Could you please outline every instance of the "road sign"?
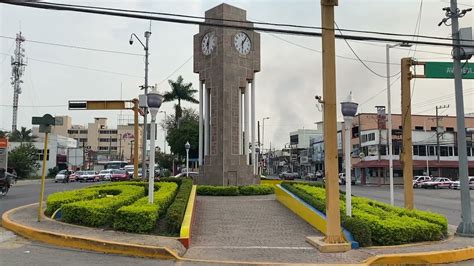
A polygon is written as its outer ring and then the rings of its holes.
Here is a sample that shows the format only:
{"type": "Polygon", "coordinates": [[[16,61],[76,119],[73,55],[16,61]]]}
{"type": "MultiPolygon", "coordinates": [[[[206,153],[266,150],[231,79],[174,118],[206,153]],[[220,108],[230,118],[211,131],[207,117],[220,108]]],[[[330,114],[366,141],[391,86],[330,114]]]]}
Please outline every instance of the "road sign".
{"type": "MultiPolygon", "coordinates": [[[[425,78],[446,79],[454,79],[453,68],[453,64],[449,62],[424,62],[424,74],[425,78]]],[[[463,75],[462,76],[463,79],[474,79],[474,64],[462,64],[462,71],[463,75]]]]}

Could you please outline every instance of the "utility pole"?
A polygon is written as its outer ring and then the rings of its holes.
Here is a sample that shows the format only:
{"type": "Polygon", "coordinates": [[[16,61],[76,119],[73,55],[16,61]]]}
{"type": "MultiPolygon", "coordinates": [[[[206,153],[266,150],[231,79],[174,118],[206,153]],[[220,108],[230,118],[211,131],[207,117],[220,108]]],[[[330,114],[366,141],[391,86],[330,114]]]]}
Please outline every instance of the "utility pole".
{"type": "MultiPolygon", "coordinates": [[[[442,134],[439,129],[439,109],[442,109],[449,108],[449,105],[444,105],[440,106],[436,106],[436,132],[437,150],[436,149],[437,157],[437,161],[439,164],[440,160],[440,135],[442,134]]],[[[438,176],[441,176],[440,169],[438,166],[438,176]]]]}
{"type": "Polygon", "coordinates": [[[12,133],[17,131],[17,121],[18,109],[19,95],[22,91],[21,89],[22,77],[25,69],[26,63],[25,59],[24,48],[22,48],[22,44],[25,40],[25,38],[20,31],[16,36],[16,47],[14,52],[14,56],[11,57],[11,66],[12,70],[11,83],[13,86],[14,93],[13,94],[13,105],[12,128],[12,133]]]}
{"type": "Polygon", "coordinates": [[[401,117],[402,121],[402,150],[401,159],[403,167],[404,196],[405,208],[410,210],[414,208],[413,197],[413,164],[412,130],[411,107],[411,96],[410,83],[413,76],[410,69],[413,64],[413,60],[410,58],[401,58],[401,107],[402,113],[401,117]]]}
{"type": "Polygon", "coordinates": [[[457,126],[458,157],[459,161],[459,174],[461,198],[461,216],[462,220],[457,229],[456,233],[462,236],[474,237],[474,225],[472,221],[471,207],[469,186],[468,173],[467,148],[466,137],[466,131],[464,117],[464,107],[462,82],[461,59],[467,59],[463,51],[461,54],[458,18],[462,17],[473,9],[466,9],[461,11],[458,9],[456,0],[451,0],[450,7],[442,8],[446,12],[446,16],[438,26],[450,19],[451,19],[451,25],[453,49],[453,67],[455,91],[457,126]]]}
{"type": "Polygon", "coordinates": [[[321,0],[322,39],[322,43],[323,51],[322,56],[324,115],[324,137],[326,180],[326,203],[327,227],[325,236],[320,244],[316,244],[321,252],[327,252],[326,245],[331,245],[336,251],[344,251],[350,249],[350,246],[344,239],[341,232],[340,215],[338,172],[337,138],[336,87],[335,43],[334,16],[334,7],[338,5],[338,0],[321,0]]]}

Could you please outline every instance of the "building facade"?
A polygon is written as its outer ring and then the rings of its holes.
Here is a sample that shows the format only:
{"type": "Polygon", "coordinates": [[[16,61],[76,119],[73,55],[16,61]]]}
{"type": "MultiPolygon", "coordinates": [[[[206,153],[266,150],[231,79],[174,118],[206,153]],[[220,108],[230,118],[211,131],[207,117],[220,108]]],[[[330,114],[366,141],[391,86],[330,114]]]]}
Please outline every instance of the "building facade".
{"type": "MultiPolygon", "coordinates": [[[[86,126],[80,125],[73,125],[71,117],[67,116],[63,116],[63,126],[52,126],[52,134],[62,136],[66,136],[77,141],[77,146],[74,148],[82,148],[84,153],[84,164],[83,168],[92,169],[94,164],[101,164],[111,160],[117,160],[133,162],[133,147],[135,139],[134,132],[134,124],[120,125],[115,128],[109,128],[107,124],[107,118],[95,117],[94,122],[90,123],[86,126]]],[[[138,160],[141,160],[141,151],[142,143],[141,139],[142,133],[142,129],[140,126],[138,139],[139,143],[139,149],[138,160]]],[[[33,134],[42,137],[45,135],[39,132],[37,127],[33,129],[33,134]]]]}

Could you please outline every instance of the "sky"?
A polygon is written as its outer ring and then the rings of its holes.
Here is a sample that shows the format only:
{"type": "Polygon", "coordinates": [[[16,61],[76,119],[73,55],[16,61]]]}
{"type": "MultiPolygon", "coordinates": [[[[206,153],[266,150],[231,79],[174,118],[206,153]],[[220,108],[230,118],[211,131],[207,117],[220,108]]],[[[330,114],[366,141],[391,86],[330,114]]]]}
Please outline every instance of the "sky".
{"type": "MultiPolygon", "coordinates": [[[[92,112],[88,111],[69,111],[66,104],[70,100],[81,100],[132,99],[141,93],[139,86],[143,84],[144,66],[143,47],[137,42],[129,46],[130,33],[134,33],[144,41],[143,33],[150,28],[150,21],[61,11],[44,10],[0,4],[0,125],[0,129],[7,130],[11,129],[13,91],[10,81],[11,72],[10,59],[14,49],[14,41],[3,37],[13,37],[21,30],[26,39],[24,46],[28,62],[23,78],[22,93],[19,100],[18,125],[31,128],[31,116],[41,116],[46,113],[71,116],[74,124],[85,125],[97,117],[107,117],[109,126],[114,127],[118,123],[119,111],[92,112]],[[69,48],[30,42],[28,40],[132,53],[136,55],[119,54],[69,48]]],[[[280,148],[289,141],[289,132],[299,128],[316,129],[315,123],[323,119],[314,96],[322,94],[322,77],[321,38],[274,34],[261,32],[261,72],[256,74],[256,119],[261,121],[263,117],[270,117],[265,123],[265,147],[280,148]]],[[[437,25],[445,15],[441,8],[449,5],[446,0],[341,0],[335,10],[335,19],[340,28],[363,30],[450,37],[451,27],[437,25]]],[[[348,41],[355,52],[366,64],[376,75],[371,72],[359,62],[343,40],[336,40],[337,102],[341,102],[351,91],[359,106],[359,112],[376,112],[375,105],[387,105],[386,84],[385,43],[348,41]]],[[[193,82],[194,89],[198,89],[198,75],[193,72],[193,35],[198,32],[198,26],[153,21],[151,25],[149,83],[158,85],[158,92],[164,92],[170,90],[167,80],[183,76],[185,82],[193,82]]],[[[304,25],[321,26],[319,1],[248,0],[225,2],[246,10],[248,20],[304,25]]],[[[418,79],[413,81],[412,114],[434,114],[436,105],[449,105],[449,109],[443,109],[443,115],[455,115],[454,92],[454,81],[418,79]]],[[[154,1],[150,0],[104,1],[58,1],[58,3],[78,4],[203,16],[204,12],[223,2],[220,1],[154,1]]],[[[410,56],[421,61],[451,61],[449,48],[419,45],[410,49],[404,48],[390,48],[391,74],[400,72],[400,58],[410,56]]],[[[474,113],[474,81],[463,80],[465,113],[474,113]]],[[[392,113],[400,113],[400,83],[397,77],[392,78],[392,113]]],[[[461,28],[474,25],[473,11],[460,20],[461,28]]],[[[164,103],[161,109],[169,115],[173,112],[173,103],[164,103]]],[[[162,147],[164,132],[160,129],[157,135],[157,145],[162,147]]],[[[472,1],[458,1],[460,9],[473,6],[472,1]]],[[[183,106],[198,109],[198,105],[185,103],[183,106]]],[[[131,111],[123,111],[122,115],[132,117],[131,111]]],[[[343,119],[338,105],[338,120],[343,119]]],[[[162,112],[157,120],[165,118],[162,112]]]]}

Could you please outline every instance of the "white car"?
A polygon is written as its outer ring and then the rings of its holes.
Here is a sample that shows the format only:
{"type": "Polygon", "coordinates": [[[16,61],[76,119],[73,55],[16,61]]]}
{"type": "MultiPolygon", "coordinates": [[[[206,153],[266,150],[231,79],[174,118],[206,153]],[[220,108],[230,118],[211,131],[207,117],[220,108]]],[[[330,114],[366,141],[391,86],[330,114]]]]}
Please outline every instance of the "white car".
{"type": "Polygon", "coordinates": [[[98,175],[99,175],[100,180],[104,180],[109,181],[111,178],[112,173],[112,169],[106,169],[108,170],[104,170],[100,171],[98,175]]]}
{"type": "MultiPolygon", "coordinates": [[[[197,172],[189,172],[189,176],[190,178],[194,178],[199,176],[199,173],[197,172]]],[[[184,172],[178,174],[174,177],[178,178],[182,177],[186,177],[186,172],[182,173],[184,172]]]]}
{"type": "Polygon", "coordinates": [[[413,179],[413,184],[412,182],[413,188],[417,188],[421,187],[421,183],[426,182],[431,180],[431,177],[427,176],[414,176],[413,179]]]}
{"type": "Polygon", "coordinates": [[[58,173],[55,177],[54,181],[55,183],[60,182],[66,183],[69,182],[69,177],[72,173],[72,171],[64,170],[62,170],[58,172],[58,173]]]}
{"type": "MultiPolygon", "coordinates": [[[[451,185],[450,189],[460,189],[460,181],[454,181],[451,185]]],[[[469,189],[474,189],[474,177],[469,177],[469,189]]]]}
{"type": "Polygon", "coordinates": [[[450,188],[452,183],[454,182],[449,179],[450,178],[441,177],[437,177],[429,181],[423,182],[419,185],[423,188],[435,188],[433,189],[442,188],[450,188]]]}

